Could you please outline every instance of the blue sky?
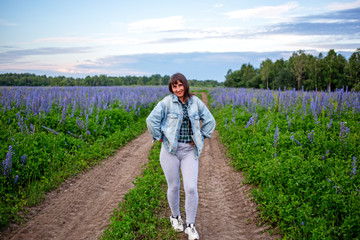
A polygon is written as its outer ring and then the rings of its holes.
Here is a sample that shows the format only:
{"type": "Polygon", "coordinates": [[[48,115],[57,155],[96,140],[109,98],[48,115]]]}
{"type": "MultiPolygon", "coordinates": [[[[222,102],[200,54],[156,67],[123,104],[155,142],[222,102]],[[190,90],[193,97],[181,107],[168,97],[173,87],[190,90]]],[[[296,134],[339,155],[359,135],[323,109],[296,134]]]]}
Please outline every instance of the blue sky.
{"type": "Polygon", "coordinates": [[[238,70],[245,63],[249,63],[258,68],[260,63],[268,57],[274,61],[281,58],[288,59],[293,52],[301,49],[316,56],[319,52],[327,53],[331,48],[348,58],[360,45],[360,0],[327,1],[323,0],[311,1],[258,1],[203,0],[195,1],[167,1],[75,0],[0,0],[0,72],[28,72],[56,76],[60,75],[78,77],[103,74],[111,76],[165,74],[170,75],[176,72],[183,72],[188,79],[210,79],[222,81],[228,69],[238,70]]]}

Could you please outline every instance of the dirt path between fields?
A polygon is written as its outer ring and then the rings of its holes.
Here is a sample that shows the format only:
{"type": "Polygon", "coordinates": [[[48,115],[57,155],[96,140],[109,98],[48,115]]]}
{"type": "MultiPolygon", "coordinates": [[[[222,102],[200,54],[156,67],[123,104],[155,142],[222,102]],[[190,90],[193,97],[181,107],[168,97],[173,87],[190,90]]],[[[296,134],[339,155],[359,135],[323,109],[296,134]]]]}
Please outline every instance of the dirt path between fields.
{"type": "MultiPolygon", "coordinates": [[[[28,240],[37,239],[58,239],[65,240],[98,239],[108,224],[110,216],[127,191],[133,187],[132,181],[141,173],[141,166],[147,162],[147,157],[152,144],[150,135],[146,132],[125,146],[119,149],[115,155],[106,160],[100,165],[74,178],[67,181],[56,190],[48,194],[44,203],[37,207],[38,213],[23,226],[10,232],[5,232],[4,239],[24,239],[28,240]]],[[[256,239],[279,239],[281,236],[272,236],[267,232],[263,233],[267,228],[266,226],[258,227],[256,205],[249,196],[250,186],[243,183],[242,173],[236,172],[228,165],[224,150],[219,141],[217,130],[210,139],[205,139],[205,146],[200,159],[198,190],[199,194],[199,202],[196,226],[202,240],[235,239],[251,240],[256,239]]],[[[186,234],[179,234],[181,239],[187,239],[186,234]]],[[[207,96],[203,93],[203,101],[207,103],[207,96]]],[[[185,220],[186,215],[182,212],[185,220]]]]}

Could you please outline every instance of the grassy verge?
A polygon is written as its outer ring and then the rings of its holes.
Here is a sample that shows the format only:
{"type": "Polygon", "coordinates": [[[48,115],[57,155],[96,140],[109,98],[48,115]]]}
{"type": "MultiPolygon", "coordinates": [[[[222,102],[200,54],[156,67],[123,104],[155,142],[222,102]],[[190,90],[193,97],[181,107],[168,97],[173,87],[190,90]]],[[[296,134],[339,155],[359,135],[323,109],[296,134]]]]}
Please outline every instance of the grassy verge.
{"type": "Polygon", "coordinates": [[[134,182],[135,188],[130,190],[125,196],[117,209],[115,209],[112,217],[110,226],[105,230],[101,240],[116,239],[177,239],[177,234],[170,226],[167,210],[168,206],[166,198],[166,180],[160,165],[159,158],[160,148],[161,144],[158,142],[152,146],[149,156],[149,161],[142,173],[134,182]]]}

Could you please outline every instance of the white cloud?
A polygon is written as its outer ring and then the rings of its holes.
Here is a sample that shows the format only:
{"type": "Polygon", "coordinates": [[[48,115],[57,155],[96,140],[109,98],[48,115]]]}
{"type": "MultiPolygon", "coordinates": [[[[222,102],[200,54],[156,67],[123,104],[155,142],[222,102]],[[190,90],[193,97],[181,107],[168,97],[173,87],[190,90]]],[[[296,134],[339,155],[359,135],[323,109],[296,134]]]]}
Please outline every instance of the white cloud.
{"type": "Polygon", "coordinates": [[[330,10],[338,11],[343,10],[349,9],[356,8],[360,7],[360,0],[356,0],[358,1],[347,3],[343,3],[337,2],[339,3],[333,3],[327,6],[329,7],[326,7],[330,10]]]}
{"type": "Polygon", "coordinates": [[[133,22],[129,24],[128,25],[128,30],[131,32],[141,33],[144,32],[168,31],[175,30],[180,30],[184,28],[184,21],[182,16],[172,16],[174,17],[161,18],[149,19],[145,19],[133,22]]]}
{"type": "Polygon", "coordinates": [[[248,9],[231,11],[226,13],[225,14],[231,19],[236,19],[249,20],[253,18],[258,18],[273,19],[280,18],[288,14],[289,12],[290,11],[295,9],[299,7],[298,3],[296,2],[289,2],[285,4],[278,6],[263,6],[261,7],[248,9]]]}

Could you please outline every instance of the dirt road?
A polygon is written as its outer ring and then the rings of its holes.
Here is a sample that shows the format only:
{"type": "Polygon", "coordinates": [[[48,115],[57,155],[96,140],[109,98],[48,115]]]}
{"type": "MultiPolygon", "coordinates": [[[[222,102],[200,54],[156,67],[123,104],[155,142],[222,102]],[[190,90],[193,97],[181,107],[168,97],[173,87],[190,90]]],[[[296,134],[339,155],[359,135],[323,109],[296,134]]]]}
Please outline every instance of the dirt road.
{"type": "MultiPolygon", "coordinates": [[[[133,187],[132,181],[141,173],[141,166],[147,162],[147,156],[152,144],[150,135],[146,132],[121,149],[112,157],[106,160],[102,164],[83,174],[64,183],[59,189],[48,194],[47,199],[40,207],[39,213],[31,220],[13,232],[5,234],[5,239],[24,239],[29,240],[34,239],[61,239],[65,240],[98,239],[109,222],[110,215],[128,190],[133,187]]],[[[223,148],[219,141],[218,134],[216,130],[210,139],[206,139],[204,150],[200,158],[198,191],[199,189],[199,202],[196,226],[202,240],[235,239],[244,239],[248,240],[261,239],[278,239],[280,236],[270,236],[268,232],[262,233],[267,227],[258,227],[256,223],[257,212],[255,204],[249,197],[250,187],[242,183],[243,179],[241,173],[236,172],[228,165],[223,148]]],[[[180,234],[180,239],[187,239],[185,234],[180,234]]],[[[203,101],[207,102],[206,95],[203,95],[203,101]]]]}

